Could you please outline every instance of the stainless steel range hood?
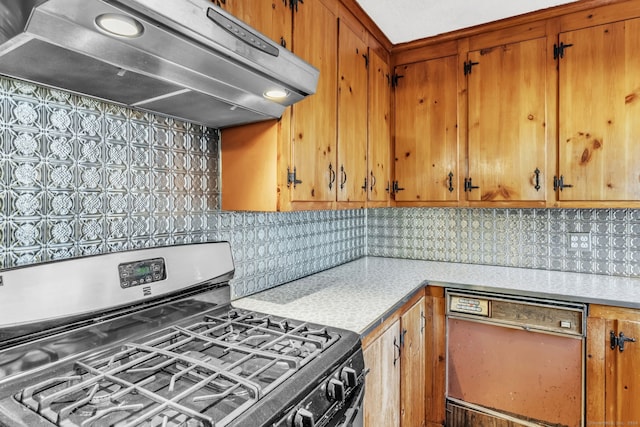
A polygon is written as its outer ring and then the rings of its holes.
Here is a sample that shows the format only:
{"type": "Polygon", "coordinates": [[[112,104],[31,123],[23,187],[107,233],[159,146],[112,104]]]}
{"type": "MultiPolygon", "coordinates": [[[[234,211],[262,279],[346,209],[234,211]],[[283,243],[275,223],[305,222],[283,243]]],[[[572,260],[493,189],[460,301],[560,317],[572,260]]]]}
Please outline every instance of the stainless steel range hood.
{"type": "Polygon", "coordinates": [[[285,107],[315,92],[319,71],[293,54],[206,0],[0,0],[0,74],[71,91],[217,128],[281,117],[285,107]],[[124,17],[128,17],[128,29],[137,30],[139,34],[116,35],[109,32],[99,19],[124,17]],[[285,99],[276,99],[265,94],[272,90],[286,91],[285,99]]]}

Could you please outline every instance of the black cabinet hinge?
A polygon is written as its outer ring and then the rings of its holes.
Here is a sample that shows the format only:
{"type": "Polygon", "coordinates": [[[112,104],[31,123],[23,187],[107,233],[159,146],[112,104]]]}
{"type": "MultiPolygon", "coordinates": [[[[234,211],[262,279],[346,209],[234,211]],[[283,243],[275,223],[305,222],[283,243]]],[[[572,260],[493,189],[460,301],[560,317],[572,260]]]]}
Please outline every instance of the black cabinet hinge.
{"type": "Polygon", "coordinates": [[[367,54],[362,54],[363,59],[364,57],[365,63],[365,68],[367,68],[368,70],[369,64],[369,55],[367,54]]]}
{"type": "Polygon", "coordinates": [[[625,342],[636,342],[635,338],[626,337],[622,331],[617,337],[614,331],[610,331],[610,347],[613,351],[618,346],[619,352],[623,352],[625,348],[625,342]]]}
{"type": "Polygon", "coordinates": [[[558,177],[554,175],[553,181],[553,185],[554,191],[561,190],[562,192],[564,188],[569,188],[573,187],[573,185],[564,183],[564,178],[562,174],[558,179],[558,177]]]}
{"type": "Polygon", "coordinates": [[[464,74],[465,76],[471,74],[473,66],[478,65],[479,65],[479,62],[474,62],[470,60],[464,62],[463,71],[464,69],[464,74]]]}
{"type": "Polygon", "coordinates": [[[298,4],[301,3],[301,4],[305,2],[302,0],[283,0],[284,5],[287,6],[287,4],[292,11],[295,10],[297,13],[298,9],[298,4]]]}
{"type": "Polygon", "coordinates": [[[393,74],[391,77],[391,87],[395,88],[396,87],[398,86],[399,79],[404,77],[404,75],[393,74]]]}
{"type": "Polygon", "coordinates": [[[465,178],[464,181],[464,192],[470,192],[474,189],[478,189],[480,187],[478,186],[473,186],[472,183],[472,178],[465,178]]]}
{"type": "Polygon", "coordinates": [[[566,48],[573,46],[573,44],[565,44],[561,41],[559,45],[555,44],[554,45],[554,60],[556,59],[563,58],[564,56],[564,52],[566,48]]]}
{"type": "Polygon", "coordinates": [[[293,183],[293,187],[296,188],[296,185],[302,183],[302,181],[297,179],[297,175],[296,177],[297,172],[295,166],[293,172],[291,172],[289,166],[287,169],[287,185],[288,189],[293,183]]]}
{"type": "Polygon", "coordinates": [[[399,181],[393,181],[392,186],[392,191],[393,193],[397,193],[400,191],[402,191],[406,189],[399,186],[399,181]]]}

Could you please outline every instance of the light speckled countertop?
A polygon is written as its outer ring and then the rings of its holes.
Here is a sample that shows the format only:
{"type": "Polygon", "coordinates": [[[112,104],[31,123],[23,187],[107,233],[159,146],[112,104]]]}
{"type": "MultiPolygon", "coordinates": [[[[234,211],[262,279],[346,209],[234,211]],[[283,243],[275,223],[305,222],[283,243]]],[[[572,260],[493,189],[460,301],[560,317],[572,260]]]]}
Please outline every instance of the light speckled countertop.
{"type": "Polygon", "coordinates": [[[342,265],[232,302],[237,307],[347,329],[364,335],[382,321],[421,287],[428,284],[466,289],[482,290],[508,294],[578,302],[595,303],[635,308],[640,308],[640,279],[610,276],[528,269],[373,257],[365,257],[342,265]]]}

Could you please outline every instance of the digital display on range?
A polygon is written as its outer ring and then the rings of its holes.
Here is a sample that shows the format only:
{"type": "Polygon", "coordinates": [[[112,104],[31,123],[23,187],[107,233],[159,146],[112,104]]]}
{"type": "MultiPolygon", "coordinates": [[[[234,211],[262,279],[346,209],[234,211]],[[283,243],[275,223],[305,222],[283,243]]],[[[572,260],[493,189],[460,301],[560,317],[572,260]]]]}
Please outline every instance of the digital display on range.
{"type": "Polygon", "coordinates": [[[151,259],[119,264],[118,269],[121,287],[126,288],[141,285],[148,284],[166,279],[166,270],[164,258],[154,258],[151,259]]]}

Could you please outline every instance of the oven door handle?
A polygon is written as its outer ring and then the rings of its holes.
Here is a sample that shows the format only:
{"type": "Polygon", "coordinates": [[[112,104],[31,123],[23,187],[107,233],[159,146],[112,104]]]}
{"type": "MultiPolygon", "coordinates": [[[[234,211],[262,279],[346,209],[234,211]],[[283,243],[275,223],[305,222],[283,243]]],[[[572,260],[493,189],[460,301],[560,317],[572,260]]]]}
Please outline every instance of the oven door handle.
{"type": "Polygon", "coordinates": [[[345,413],[345,421],[339,427],[350,427],[354,426],[354,420],[358,417],[359,412],[363,410],[362,406],[364,395],[365,386],[363,383],[359,391],[357,397],[353,401],[351,406],[345,413]]]}

